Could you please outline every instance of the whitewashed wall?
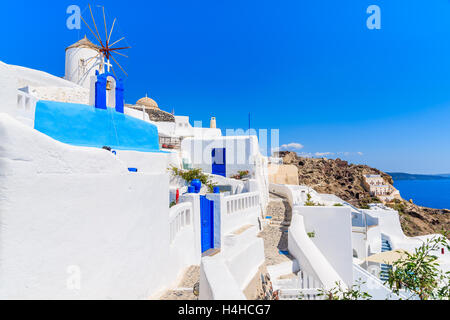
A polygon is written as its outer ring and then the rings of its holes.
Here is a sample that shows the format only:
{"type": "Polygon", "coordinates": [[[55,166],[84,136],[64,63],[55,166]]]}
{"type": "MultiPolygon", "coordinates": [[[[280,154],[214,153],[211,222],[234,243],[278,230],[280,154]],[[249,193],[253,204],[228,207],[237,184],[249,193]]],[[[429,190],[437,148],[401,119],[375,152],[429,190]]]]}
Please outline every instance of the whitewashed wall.
{"type": "Polygon", "coordinates": [[[348,207],[304,207],[296,206],[293,210],[293,214],[299,214],[303,216],[305,228],[307,232],[314,232],[315,236],[311,238],[314,243],[330,263],[347,285],[351,285],[353,280],[352,269],[352,250],[353,252],[352,240],[351,209],[348,207]]]}
{"type": "Polygon", "coordinates": [[[299,264],[301,270],[319,280],[322,286],[327,289],[335,288],[337,282],[341,282],[344,288],[347,285],[336,271],[329,261],[318,248],[307,234],[307,228],[306,230],[303,216],[297,214],[293,214],[291,224],[288,235],[288,248],[291,255],[294,256],[299,264]]]}
{"type": "Polygon", "coordinates": [[[259,153],[258,148],[257,137],[243,137],[233,136],[231,137],[201,138],[187,138],[182,141],[181,146],[182,154],[193,167],[200,168],[207,173],[212,173],[212,149],[217,148],[226,148],[226,171],[227,177],[237,174],[240,171],[248,170],[250,173],[254,174],[255,170],[255,162],[254,157],[259,153]]]}
{"type": "Polygon", "coordinates": [[[4,112],[14,116],[16,115],[17,99],[17,77],[15,71],[6,64],[0,61],[0,112],[4,112]]]}
{"type": "Polygon", "coordinates": [[[20,123],[4,113],[0,113],[0,238],[1,247],[0,258],[0,299],[145,299],[171,285],[187,265],[199,262],[199,253],[195,249],[195,235],[192,228],[183,228],[171,242],[169,222],[169,178],[167,173],[129,173],[126,164],[110,152],[100,149],[69,146],[61,143],[20,123]]]}
{"type": "Polygon", "coordinates": [[[200,300],[245,300],[244,291],[251,281],[257,274],[261,265],[265,262],[264,249],[264,243],[262,238],[257,237],[259,231],[256,225],[237,235],[228,234],[227,239],[222,245],[220,253],[214,256],[202,258],[201,266],[200,287],[200,300]]]}
{"type": "Polygon", "coordinates": [[[118,160],[122,161],[128,168],[137,168],[139,173],[152,173],[159,172],[157,173],[167,172],[168,165],[170,157],[170,153],[156,152],[143,152],[124,150],[113,150],[116,152],[118,160]]]}

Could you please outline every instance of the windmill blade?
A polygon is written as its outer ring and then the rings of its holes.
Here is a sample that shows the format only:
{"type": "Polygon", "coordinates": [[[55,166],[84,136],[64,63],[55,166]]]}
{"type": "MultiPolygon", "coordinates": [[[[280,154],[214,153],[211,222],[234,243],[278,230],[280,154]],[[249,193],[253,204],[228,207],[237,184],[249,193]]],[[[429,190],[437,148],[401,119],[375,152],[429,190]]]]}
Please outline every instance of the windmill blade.
{"type": "Polygon", "coordinates": [[[100,53],[98,53],[98,54],[86,60],[86,64],[87,63],[93,59],[97,58],[98,56],[99,58],[100,53]]]}
{"type": "Polygon", "coordinates": [[[103,14],[104,21],[105,31],[106,41],[105,39],[106,43],[106,47],[108,47],[108,38],[107,25],[106,21],[105,10],[104,6],[102,6],[103,14]]]}
{"type": "Polygon", "coordinates": [[[128,58],[130,57],[126,55],[119,52],[113,51],[115,52],[110,52],[113,53],[118,54],[127,58],[128,58]]]}
{"type": "Polygon", "coordinates": [[[115,77],[118,78],[115,72],[113,67],[111,65],[111,68],[115,77]]]}
{"type": "Polygon", "coordinates": [[[100,44],[101,42],[100,40],[90,27],[81,15],[80,16],[82,20],[94,36],[97,40],[100,44]]]}
{"type": "Polygon", "coordinates": [[[111,35],[112,35],[112,31],[113,31],[116,20],[116,18],[114,18],[114,19],[111,30],[110,31],[110,32],[107,43],[111,42],[110,41],[111,35]]]}
{"type": "Polygon", "coordinates": [[[94,17],[92,11],[90,4],[89,3],[89,8],[90,12],[94,25],[96,32],[97,32],[99,41],[102,47],[104,47],[103,43],[102,43],[100,35],[98,31],[98,29],[96,25],[94,17]]]}
{"type": "Polygon", "coordinates": [[[125,71],[113,56],[111,54],[111,57],[114,61],[124,73],[127,77],[128,75],[125,71]]]}
{"type": "Polygon", "coordinates": [[[109,46],[111,47],[120,41],[126,38],[124,37],[122,37],[122,38],[116,41],[112,44],[109,46]]]}
{"type": "Polygon", "coordinates": [[[132,48],[130,47],[121,47],[119,48],[111,48],[108,50],[113,51],[122,50],[132,48]]]}

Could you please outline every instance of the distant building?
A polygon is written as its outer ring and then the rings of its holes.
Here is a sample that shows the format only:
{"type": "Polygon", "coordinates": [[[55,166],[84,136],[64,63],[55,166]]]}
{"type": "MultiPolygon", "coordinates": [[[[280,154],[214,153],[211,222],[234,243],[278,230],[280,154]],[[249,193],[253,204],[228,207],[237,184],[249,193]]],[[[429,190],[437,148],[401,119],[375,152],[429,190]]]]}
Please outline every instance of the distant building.
{"type": "Polygon", "coordinates": [[[380,175],[364,175],[366,187],[372,196],[378,197],[382,202],[390,201],[397,197],[399,198],[401,193],[391,185],[385,182],[384,178],[380,175]]]}

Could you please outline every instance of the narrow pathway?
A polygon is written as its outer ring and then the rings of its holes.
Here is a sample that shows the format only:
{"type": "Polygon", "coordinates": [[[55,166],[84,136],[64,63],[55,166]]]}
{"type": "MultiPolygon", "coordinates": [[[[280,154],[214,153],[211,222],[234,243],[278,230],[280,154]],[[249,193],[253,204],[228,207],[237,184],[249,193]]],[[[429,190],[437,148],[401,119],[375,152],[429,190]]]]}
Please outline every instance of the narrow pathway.
{"type": "Polygon", "coordinates": [[[287,199],[275,194],[270,193],[270,197],[266,216],[272,217],[269,225],[265,226],[263,230],[260,232],[259,237],[263,238],[264,242],[265,256],[266,260],[265,265],[267,266],[274,265],[295,259],[288,254],[284,254],[288,251],[288,229],[290,225],[292,217],[292,209],[287,199]]]}
{"type": "Polygon", "coordinates": [[[196,283],[199,282],[200,272],[200,266],[190,266],[185,273],[177,288],[172,289],[165,292],[160,298],[160,300],[197,300],[197,297],[193,294],[193,289],[196,283]]]}

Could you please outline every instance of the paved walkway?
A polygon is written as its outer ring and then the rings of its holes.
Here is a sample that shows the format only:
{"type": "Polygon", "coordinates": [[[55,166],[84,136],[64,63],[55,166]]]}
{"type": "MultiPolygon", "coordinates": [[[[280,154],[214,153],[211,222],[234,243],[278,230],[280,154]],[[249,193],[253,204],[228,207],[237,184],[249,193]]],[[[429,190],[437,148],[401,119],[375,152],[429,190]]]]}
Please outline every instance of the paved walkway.
{"type": "Polygon", "coordinates": [[[263,238],[264,242],[265,256],[266,260],[265,264],[267,266],[279,264],[294,259],[292,256],[281,253],[279,251],[288,251],[288,229],[290,225],[292,217],[292,210],[287,199],[274,194],[270,194],[270,197],[266,216],[272,216],[271,223],[268,225],[260,232],[259,237],[263,238]]]}
{"type": "Polygon", "coordinates": [[[200,266],[191,266],[185,273],[182,279],[177,288],[167,291],[161,296],[160,300],[197,300],[197,297],[193,294],[193,290],[195,283],[199,282],[200,272],[200,266]]]}

